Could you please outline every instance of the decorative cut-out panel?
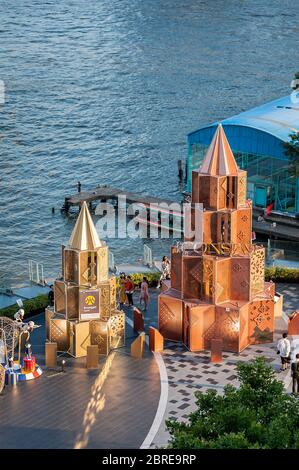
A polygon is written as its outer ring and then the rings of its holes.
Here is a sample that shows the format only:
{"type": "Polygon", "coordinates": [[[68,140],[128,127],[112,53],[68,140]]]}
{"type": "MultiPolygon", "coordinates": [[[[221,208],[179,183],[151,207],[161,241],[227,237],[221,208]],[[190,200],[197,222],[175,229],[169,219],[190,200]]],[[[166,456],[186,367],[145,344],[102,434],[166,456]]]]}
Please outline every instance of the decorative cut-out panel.
{"type": "Polygon", "coordinates": [[[87,355],[87,348],[90,344],[90,339],[89,322],[74,322],[70,321],[70,354],[76,357],[83,357],[87,355]]]}
{"type": "Polygon", "coordinates": [[[250,301],[250,257],[244,257],[236,258],[238,257],[231,258],[231,281],[230,279],[231,287],[231,294],[230,299],[236,301],[234,300],[239,300],[250,301]]]}
{"type": "Polygon", "coordinates": [[[197,351],[205,349],[204,336],[204,332],[214,323],[215,319],[215,309],[214,305],[206,304],[193,304],[185,301],[184,314],[184,343],[190,351],[197,351]]]}
{"type": "Polygon", "coordinates": [[[55,312],[65,314],[66,312],[66,286],[64,281],[56,280],[54,283],[54,302],[55,312]]]}
{"type": "Polygon", "coordinates": [[[176,289],[180,291],[182,290],[182,252],[177,249],[176,247],[172,247],[171,254],[171,282],[172,288],[176,289]]]}
{"type": "Polygon", "coordinates": [[[251,254],[250,272],[251,290],[251,298],[254,298],[256,295],[264,292],[264,283],[265,283],[264,279],[265,273],[264,274],[265,258],[265,251],[263,247],[259,248],[256,247],[255,251],[251,254]]]}
{"type": "Polygon", "coordinates": [[[79,252],[76,250],[65,248],[63,251],[64,276],[64,280],[67,282],[71,282],[78,283],[79,281],[79,252]]]}
{"type": "Polygon", "coordinates": [[[65,352],[69,350],[70,344],[70,340],[69,342],[70,337],[69,332],[69,324],[68,320],[64,319],[57,318],[53,318],[51,319],[50,320],[50,342],[56,342],[57,344],[57,350],[65,352]]]}
{"type": "Polygon", "coordinates": [[[111,312],[111,307],[110,288],[110,284],[111,283],[107,282],[105,283],[101,283],[100,286],[100,308],[101,320],[105,320],[106,321],[110,318],[111,312]]]}
{"type": "Polygon", "coordinates": [[[108,355],[110,350],[110,329],[109,322],[98,320],[93,320],[89,322],[90,334],[90,339],[91,345],[98,345],[99,354],[108,355]]]}
{"type": "Polygon", "coordinates": [[[122,311],[115,311],[112,315],[109,322],[110,323],[111,341],[111,347],[112,349],[124,346],[125,342],[125,313],[122,311]]]}
{"type": "Polygon", "coordinates": [[[66,315],[67,319],[78,319],[79,317],[79,287],[76,285],[67,285],[66,288],[66,315]]]}
{"type": "Polygon", "coordinates": [[[107,280],[108,278],[109,264],[109,256],[108,247],[102,247],[97,250],[97,278],[98,282],[102,282],[107,280]]]}
{"type": "Polygon", "coordinates": [[[183,309],[182,301],[178,298],[171,296],[172,291],[170,290],[165,294],[161,294],[159,297],[159,330],[162,335],[167,339],[177,341],[181,341],[183,333],[183,316],[182,307],[183,309]]]}
{"type": "Polygon", "coordinates": [[[220,307],[216,307],[215,322],[206,330],[204,334],[205,342],[205,349],[211,349],[211,339],[222,339],[223,343],[223,349],[227,351],[239,352],[239,339],[240,327],[239,308],[232,307],[228,308],[220,307]]]}
{"type": "Polygon", "coordinates": [[[237,182],[237,195],[238,207],[245,205],[246,201],[246,178],[247,172],[245,171],[240,174],[239,174],[237,182]]]}
{"type": "Polygon", "coordinates": [[[202,274],[203,267],[202,256],[183,256],[183,297],[187,299],[200,299],[202,295],[201,291],[202,287],[203,273],[202,274]]]}
{"type": "Polygon", "coordinates": [[[109,278],[110,290],[110,303],[111,309],[115,309],[116,307],[116,278],[115,276],[111,276],[113,277],[109,278]]]}
{"type": "Polygon", "coordinates": [[[263,300],[257,300],[250,303],[249,310],[249,338],[250,344],[255,344],[271,342],[273,341],[274,319],[274,304],[272,300],[267,299],[263,300]]]}

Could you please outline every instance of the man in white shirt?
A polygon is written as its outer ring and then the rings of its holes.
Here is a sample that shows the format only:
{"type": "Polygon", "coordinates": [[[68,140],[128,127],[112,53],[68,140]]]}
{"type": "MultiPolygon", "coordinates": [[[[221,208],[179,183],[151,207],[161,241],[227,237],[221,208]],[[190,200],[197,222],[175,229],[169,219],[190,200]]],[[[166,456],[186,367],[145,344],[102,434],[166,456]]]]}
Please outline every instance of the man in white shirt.
{"type": "Polygon", "coordinates": [[[280,354],[281,362],[282,365],[281,370],[286,370],[290,361],[290,356],[291,346],[290,342],[287,337],[287,333],[283,333],[282,338],[278,341],[277,348],[277,354],[280,354]]]}

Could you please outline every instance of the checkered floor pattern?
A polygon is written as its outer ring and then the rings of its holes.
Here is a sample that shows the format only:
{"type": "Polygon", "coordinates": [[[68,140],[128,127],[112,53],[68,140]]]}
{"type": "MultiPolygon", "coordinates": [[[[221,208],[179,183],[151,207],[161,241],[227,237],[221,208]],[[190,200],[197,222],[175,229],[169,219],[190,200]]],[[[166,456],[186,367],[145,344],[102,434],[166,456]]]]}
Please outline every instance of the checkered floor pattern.
{"type": "Polygon", "coordinates": [[[165,420],[172,418],[181,421],[186,422],[190,413],[196,409],[195,400],[195,391],[205,392],[209,389],[214,389],[219,393],[223,393],[224,387],[229,384],[238,387],[238,382],[236,365],[241,362],[248,362],[259,356],[264,356],[269,364],[279,373],[278,376],[283,381],[287,374],[283,372],[279,372],[280,367],[279,357],[276,353],[276,343],[248,347],[245,351],[239,354],[231,353],[223,353],[223,362],[220,364],[210,363],[210,353],[206,351],[195,353],[189,351],[182,345],[168,343],[162,355],[167,370],[169,385],[169,391],[168,402],[163,422],[152,444],[152,448],[166,446],[169,438],[169,435],[165,428],[165,420]]]}

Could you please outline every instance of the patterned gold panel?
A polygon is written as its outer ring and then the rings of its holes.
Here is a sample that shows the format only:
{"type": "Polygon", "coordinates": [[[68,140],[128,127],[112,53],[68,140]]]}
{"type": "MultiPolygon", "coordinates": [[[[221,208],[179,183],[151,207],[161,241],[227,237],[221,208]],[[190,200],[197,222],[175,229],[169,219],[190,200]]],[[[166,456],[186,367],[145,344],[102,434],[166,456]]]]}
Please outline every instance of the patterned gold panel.
{"type": "Polygon", "coordinates": [[[116,278],[115,276],[111,276],[113,277],[109,278],[110,290],[110,305],[112,309],[115,309],[116,307],[116,278]]]}
{"type": "Polygon", "coordinates": [[[92,251],[84,251],[80,252],[80,285],[87,286],[97,286],[97,264],[98,262],[97,251],[92,251]]]}
{"type": "Polygon", "coordinates": [[[66,301],[67,305],[66,310],[66,315],[67,319],[77,319],[79,316],[79,290],[78,286],[74,285],[67,285],[66,290],[66,301]]]}
{"type": "Polygon", "coordinates": [[[111,307],[110,288],[110,284],[111,283],[107,282],[105,283],[101,283],[99,284],[100,294],[100,312],[101,320],[105,320],[106,321],[110,318],[111,312],[111,307]]]}
{"type": "Polygon", "coordinates": [[[237,191],[238,207],[245,205],[246,199],[246,172],[243,173],[238,176],[237,191]]]}
{"type": "Polygon", "coordinates": [[[108,247],[102,247],[98,249],[97,254],[97,260],[98,258],[97,265],[97,278],[98,282],[106,281],[108,278],[109,262],[109,258],[108,247]]]}
{"type": "Polygon", "coordinates": [[[83,357],[87,355],[87,348],[90,344],[90,339],[89,322],[74,322],[70,321],[70,353],[75,357],[83,357]]]}
{"type": "Polygon", "coordinates": [[[65,248],[63,252],[64,270],[64,277],[65,281],[78,283],[79,279],[79,252],[71,249],[65,248]]]}
{"type": "Polygon", "coordinates": [[[90,332],[90,337],[91,345],[98,345],[99,354],[108,355],[110,350],[110,329],[109,322],[98,320],[93,320],[89,322],[90,332]]]}
{"type": "Polygon", "coordinates": [[[65,352],[69,350],[70,345],[69,324],[68,320],[64,319],[63,319],[54,318],[50,319],[50,339],[49,337],[50,342],[56,342],[57,344],[57,350],[59,351],[63,351],[65,352]]]}
{"type": "Polygon", "coordinates": [[[54,315],[54,309],[50,307],[47,307],[45,310],[45,317],[46,335],[46,339],[49,340],[50,340],[50,321],[51,319],[54,315]]]}
{"type": "Polygon", "coordinates": [[[121,347],[125,345],[125,313],[122,311],[115,310],[112,314],[109,323],[110,323],[111,343],[111,349],[121,347]]]}
{"type": "Polygon", "coordinates": [[[251,298],[254,298],[258,294],[264,292],[264,286],[265,282],[264,280],[265,272],[264,274],[265,260],[265,251],[263,247],[255,249],[251,256],[250,269],[250,280],[251,294],[251,298]]]}
{"type": "Polygon", "coordinates": [[[54,300],[55,312],[65,314],[66,312],[66,286],[64,282],[65,281],[56,280],[54,283],[54,300]]]}

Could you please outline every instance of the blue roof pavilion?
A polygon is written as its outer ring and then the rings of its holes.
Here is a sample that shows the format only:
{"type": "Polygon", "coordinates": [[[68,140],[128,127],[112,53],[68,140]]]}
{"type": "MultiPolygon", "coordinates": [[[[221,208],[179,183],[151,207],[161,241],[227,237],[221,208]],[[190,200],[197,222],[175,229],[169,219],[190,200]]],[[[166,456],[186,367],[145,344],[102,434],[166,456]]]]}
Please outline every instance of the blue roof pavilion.
{"type": "MultiPolygon", "coordinates": [[[[288,158],[285,154],[283,143],[290,140],[289,135],[295,132],[299,132],[299,103],[293,103],[290,96],[286,96],[221,121],[222,125],[239,167],[248,171],[248,196],[253,202],[254,206],[264,208],[270,203],[274,201],[274,210],[281,212],[294,213],[299,211],[299,181],[289,174],[288,158]]],[[[193,169],[197,169],[201,163],[207,148],[220,122],[217,122],[188,134],[188,175],[187,190],[191,190],[191,173],[193,169]]]]}

